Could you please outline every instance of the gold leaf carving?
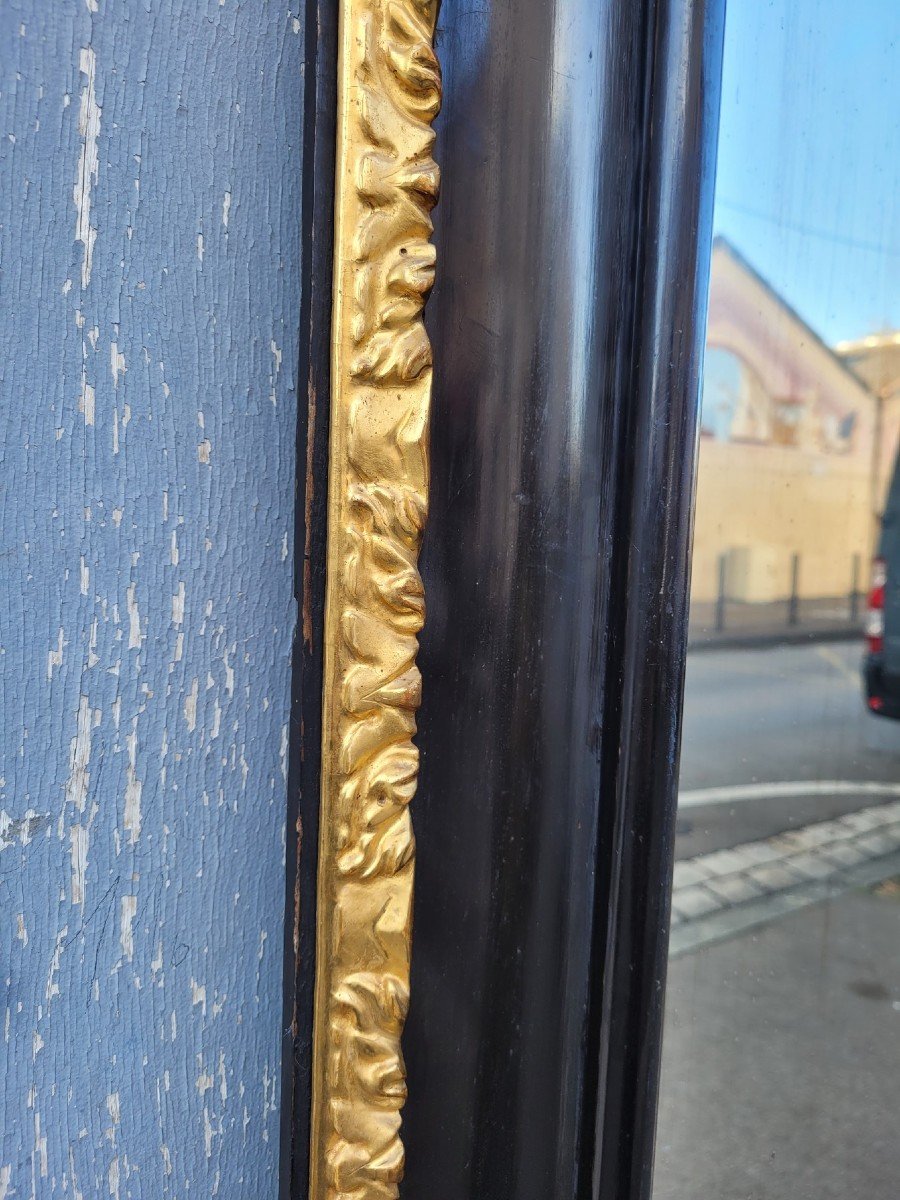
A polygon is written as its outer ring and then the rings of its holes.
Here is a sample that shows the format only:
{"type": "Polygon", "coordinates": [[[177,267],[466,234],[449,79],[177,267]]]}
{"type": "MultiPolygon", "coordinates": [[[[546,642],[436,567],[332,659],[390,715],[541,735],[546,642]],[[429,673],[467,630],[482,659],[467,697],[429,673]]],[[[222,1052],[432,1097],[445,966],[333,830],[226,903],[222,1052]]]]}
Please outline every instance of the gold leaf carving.
{"type": "Polygon", "coordinates": [[[432,46],[437,0],[340,0],[340,33],[327,577],[326,587],[322,789],[319,861],[310,1200],[394,1200],[404,1169],[399,1117],[406,1093],[400,1038],[408,1004],[414,845],[409,806],[416,789],[419,755],[412,741],[422,684],[415,661],[425,609],[417,561],[427,508],[431,349],[420,314],[435,274],[430,213],[439,189],[432,124],[440,103],[440,71],[432,46]]]}

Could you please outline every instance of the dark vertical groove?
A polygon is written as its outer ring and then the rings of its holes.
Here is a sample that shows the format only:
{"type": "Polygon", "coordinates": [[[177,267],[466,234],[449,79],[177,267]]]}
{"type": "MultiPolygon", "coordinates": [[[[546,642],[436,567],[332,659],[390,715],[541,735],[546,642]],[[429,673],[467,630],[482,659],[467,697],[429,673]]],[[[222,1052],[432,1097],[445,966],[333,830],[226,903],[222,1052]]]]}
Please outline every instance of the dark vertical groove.
{"type": "Polygon", "coordinates": [[[651,1192],[667,951],[688,608],[700,374],[705,326],[725,4],[712,0],[658,0],[650,32],[644,181],[635,276],[637,298],[633,385],[621,435],[625,454],[619,481],[610,611],[614,616],[605,676],[622,682],[609,715],[614,714],[602,764],[601,795],[615,795],[614,805],[600,805],[594,964],[597,982],[587,1058],[598,1063],[592,1138],[585,1137],[585,1181],[580,1193],[601,1200],[645,1199],[651,1192]]]}
{"type": "Polygon", "coordinates": [[[329,427],[335,140],[337,84],[337,0],[307,0],[304,13],[304,104],[303,109],[301,247],[302,291],[299,317],[297,458],[294,555],[298,620],[293,649],[291,722],[288,758],[288,791],[284,973],[284,1050],[282,1066],[281,1200],[305,1200],[308,1191],[319,796],[320,791],[322,662],[325,589],[328,441],[329,427]]]}

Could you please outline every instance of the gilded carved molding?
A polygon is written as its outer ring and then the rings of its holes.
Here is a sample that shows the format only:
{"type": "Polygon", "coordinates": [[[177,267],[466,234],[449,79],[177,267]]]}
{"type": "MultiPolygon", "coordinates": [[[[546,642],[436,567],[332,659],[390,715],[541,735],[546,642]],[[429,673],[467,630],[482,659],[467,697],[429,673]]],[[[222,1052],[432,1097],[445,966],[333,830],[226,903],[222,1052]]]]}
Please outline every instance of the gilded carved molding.
{"type": "Polygon", "coordinates": [[[427,506],[431,350],[420,314],[435,274],[430,215],[439,187],[431,126],[440,102],[440,73],[432,47],[437,0],[340,0],[340,28],[325,645],[310,1192],[310,1200],[385,1200],[396,1197],[404,1163],[399,1124],[406,1091],[400,1037],[408,1004],[414,840],[408,808],[418,780],[418,753],[412,741],[421,687],[415,660],[425,606],[417,559],[427,506]]]}

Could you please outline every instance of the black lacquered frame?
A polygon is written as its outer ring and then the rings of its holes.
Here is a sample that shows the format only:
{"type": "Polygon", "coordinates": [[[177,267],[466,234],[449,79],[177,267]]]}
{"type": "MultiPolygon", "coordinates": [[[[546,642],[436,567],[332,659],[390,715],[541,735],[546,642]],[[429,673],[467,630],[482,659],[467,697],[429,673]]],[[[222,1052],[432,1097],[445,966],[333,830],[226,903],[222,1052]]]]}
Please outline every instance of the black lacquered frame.
{"type": "MultiPolygon", "coordinates": [[[[411,1009],[404,1041],[410,1092],[404,1118],[407,1200],[648,1200],[651,1184],[686,628],[697,411],[710,238],[724,0],[443,0],[437,42],[446,88],[437,144],[444,185],[435,217],[439,280],[426,315],[435,355],[431,513],[422,562],[429,614],[422,640],[421,780],[413,811],[418,844],[411,1009]]],[[[333,175],[336,0],[308,0],[301,379],[308,382],[312,422],[303,406],[298,439],[298,634],[290,778],[292,827],[302,819],[303,841],[289,840],[283,1196],[305,1197],[319,758],[333,175]]]]}

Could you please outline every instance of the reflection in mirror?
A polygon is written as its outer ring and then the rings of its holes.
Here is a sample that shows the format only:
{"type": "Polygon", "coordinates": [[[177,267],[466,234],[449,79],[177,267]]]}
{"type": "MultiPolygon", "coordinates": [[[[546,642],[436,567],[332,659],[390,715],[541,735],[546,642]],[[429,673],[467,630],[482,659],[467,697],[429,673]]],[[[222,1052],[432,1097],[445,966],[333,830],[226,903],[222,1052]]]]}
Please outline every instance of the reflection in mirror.
{"type": "Polygon", "coordinates": [[[891,0],[734,2],[729,5],[699,454],[691,610],[655,1199],[885,1200],[898,1194],[900,1065],[900,468],[900,69],[900,7],[891,0]]]}

